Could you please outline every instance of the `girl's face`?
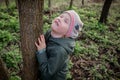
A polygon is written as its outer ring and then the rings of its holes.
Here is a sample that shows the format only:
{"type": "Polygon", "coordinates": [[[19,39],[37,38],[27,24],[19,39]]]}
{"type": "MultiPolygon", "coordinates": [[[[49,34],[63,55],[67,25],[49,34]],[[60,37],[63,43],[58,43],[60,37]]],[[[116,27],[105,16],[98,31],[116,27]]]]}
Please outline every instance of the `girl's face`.
{"type": "Polygon", "coordinates": [[[65,36],[65,35],[67,32],[69,28],[70,22],[70,17],[68,13],[64,13],[54,19],[52,22],[51,29],[52,27],[52,31],[60,35],[65,36]]]}

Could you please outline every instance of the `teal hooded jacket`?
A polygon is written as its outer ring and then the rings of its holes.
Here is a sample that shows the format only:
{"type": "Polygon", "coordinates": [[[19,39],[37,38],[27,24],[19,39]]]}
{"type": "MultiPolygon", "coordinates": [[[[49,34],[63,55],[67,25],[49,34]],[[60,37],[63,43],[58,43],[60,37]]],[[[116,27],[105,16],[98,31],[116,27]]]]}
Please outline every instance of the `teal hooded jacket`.
{"type": "Polygon", "coordinates": [[[43,49],[39,51],[37,51],[37,59],[39,64],[39,68],[40,74],[39,72],[40,80],[66,80],[66,76],[68,69],[67,70],[68,58],[69,54],[73,53],[75,44],[75,40],[71,38],[54,38],[50,35],[50,31],[48,31],[45,36],[46,44],[47,48],[46,46],[46,49],[43,49]]]}

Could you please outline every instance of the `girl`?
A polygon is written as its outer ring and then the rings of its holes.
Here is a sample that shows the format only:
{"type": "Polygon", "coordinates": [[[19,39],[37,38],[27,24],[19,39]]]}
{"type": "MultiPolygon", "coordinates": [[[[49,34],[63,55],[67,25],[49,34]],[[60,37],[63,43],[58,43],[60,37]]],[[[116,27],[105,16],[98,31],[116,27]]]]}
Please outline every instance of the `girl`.
{"type": "Polygon", "coordinates": [[[74,10],[69,10],[62,13],[62,14],[54,19],[51,26],[51,30],[46,33],[44,38],[44,35],[40,35],[40,37],[38,37],[38,41],[36,42],[35,43],[36,46],[38,51],[37,52],[37,58],[39,65],[40,76],[40,80],[66,80],[66,74],[68,70],[67,68],[68,58],[69,54],[73,53],[75,45],[75,38],[79,37],[78,36],[79,31],[81,31],[83,24],[78,15],[74,10]]]}

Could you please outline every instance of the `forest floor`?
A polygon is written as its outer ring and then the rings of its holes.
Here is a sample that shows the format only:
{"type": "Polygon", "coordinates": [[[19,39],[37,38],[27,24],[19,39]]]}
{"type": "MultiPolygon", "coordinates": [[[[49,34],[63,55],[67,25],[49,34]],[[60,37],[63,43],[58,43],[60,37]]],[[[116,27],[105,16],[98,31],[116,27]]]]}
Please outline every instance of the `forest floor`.
{"type": "MultiPolygon", "coordinates": [[[[69,80],[120,80],[120,48],[120,33],[118,29],[119,29],[120,25],[120,11],[118,8],[119,5],[120,7],[120,2],[116,3],[116,2],[113,3],[109,11],[107,24],[103,25],[99,25],[99,23],[97,23],[99,19],[101,11],[103,6],[103,2],[99,1],[97,2],[90,2],[88,5],[80,6],[77,5],[77,9],[75,6],[75,8],[73,7],[79,14],[81,18],[82,18],[84,23],[84,27],[85,27],[81,34],[80,34],[78,42],[80,45],[78,46],[80,50],[76,49],[78,48],[76,47],[74,55],[72,55],[70,59],[72,63],[72,67],[70,69],[70,73],[71,71],[72,79],[71,77],[67,79],[69,80]],[[97,37],[99,36],[99,37],[103,36],[104,41],[99,41],[100,38],[97,37]],[[108,43],[106,42],[105,37],[105,36],[110,37],[112,38],[108,38],[108,43]],[[78,8],[79,6],[81,10],[79,12],[79,8],[78,8]],[[87,29],[90,27],[92,27],[91,29],[87,29]],[[91,30],[91,32],[90,32],[87,30],[91,30]],[[97,34],[97,32],[99,33],[101,34],[97,34]],[[104,26],[104,28],[102,27],[101,26],[104,26]],[[116,36],[116,38],[114,37],[113,36],[116,36]],[[87,35],[89,34],[91,34],[91,35],[87,35]],[[100,30],[95,30],[98,29],[100,30]],[[113,40],[113,43],[111,43],[112,42],[113,40]],[[98,28],[96,27],[100,27],[98,28]],[[86,33],[88,32],[88,34],[86,33]],[[117,14],[114,14],[115,13],[117,14]],[[101,27],[101,30],[100,28],[101,27]],[[108,28],[105,28],[106,27],[108,28]],[[115,35],[114,34],[115,32],[115,35]],[[112,35],[109,35],[110,34],[112,35]],[[99,40],[96,40],[97,39],[99,40]],[[109,42],[110,40],[110,43],[109,42]],[[81,47],[82,46],[84,47],[81,47]],[[77,53],[79,54],[76,54],[77,53]]],[[[66,7],[62,5],[63,9],[62,10],[66,9],[64,8],[66,7]]],[[[53,10],[58,9],[60,8],[56,8],[53,10]]]]}
{"type": "MultiPolygon", "coordinates": [[[[76,0],[73,5],[72,9],[73,9],[78,12],[79,15],[84,24],[83,30],[80,33],[79,37],[76,41],[76,45],[75,50],[73,55],[71,55],[69,65],[68,65],[70,72],[67,77],[67,80],[120,80],[120,11],[119,7],[120,5],[120,1],[118,0],[112,3],[112,4],[109,11],[107,22],[107,24],[104,24],[98,23],[103,5],[103,2],[102,2],[98,0],[98,2],[92,2],[95,0],[91,0],[85,1],[84,7],[79,0],[76,0]]],[[[20,49],[20,30],[18,16],[18,11],[16,5],[12,4],[7,10],[5,6],[1,6],[0,9],[0,56],[2,57],[8,68],[11,76],[11,80],[21,80],[21,72],[23,63],[22,61],[22,57],[20,49]],[[9,13],[8,14],[8,9],[9,11],[9,13]]],[[[54,0],[52,7],[52,12],[51,19],[49,19],[49,13],[48,9],[47,0],[44,7],[44,9],[45,13],[43,17],[44,21],[44,32],[50,28],[50,24],[53,18],[54,18],[59,15],[63,11],[68,9],[69,4],[67,3],[70,1],[58,0],[54,0]]]]}

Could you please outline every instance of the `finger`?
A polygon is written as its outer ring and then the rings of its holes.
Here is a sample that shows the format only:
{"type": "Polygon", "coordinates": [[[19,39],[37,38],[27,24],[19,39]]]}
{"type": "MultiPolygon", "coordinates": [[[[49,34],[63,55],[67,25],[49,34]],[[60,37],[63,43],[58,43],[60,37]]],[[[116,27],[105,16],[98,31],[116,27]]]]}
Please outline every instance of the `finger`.
{"type": "Polygon", "coordinates": [[[40,34],[39,39],[41,42],[41,36],[40,34]]]}
{"type": "Polygon", "coordinates": [[[45,38],[43,34],[43,39],[45,42],[45,38]]]}
{"type": "Polygon", "coordinates": [[[41,35],[41,41],[44,42],[45,40],[43,35],[41,35]]]}
{"type": "Polygon", "coordinates": [[[42,36],[43,35],[40,35],[40,39],[42,36]]]}
{"type": "Polygon", "coordinates": [[[39,37],[38,39],[38,43],[41,44],[41,41],[39,37]]]}
{"type": "Polygon", "coordinates": [[[38,42],[35,42],[36,47],[38,47],[40,46],[36,43],[38,42]]]}

